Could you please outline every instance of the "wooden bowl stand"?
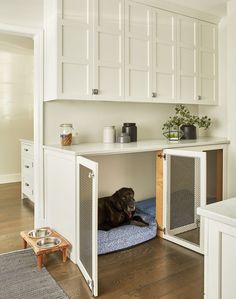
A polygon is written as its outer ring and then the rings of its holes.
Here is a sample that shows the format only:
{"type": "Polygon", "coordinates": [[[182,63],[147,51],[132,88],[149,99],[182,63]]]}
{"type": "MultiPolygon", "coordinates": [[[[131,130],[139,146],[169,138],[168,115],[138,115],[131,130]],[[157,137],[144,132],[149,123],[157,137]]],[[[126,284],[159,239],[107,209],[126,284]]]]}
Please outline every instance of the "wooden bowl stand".
{"type": "Polygon", "coordinates": [[[58,233],[52,229],[48,228],[52,231],[50,237],[56,237],[60,239],[61,239],[61,243],[58,245],[54,247],[45,249],[46,248],[41,248],[36,245],[36,243],[40,238],[37,239],[28,237],[28,232],[30,231],[21,231],[20,235],[23,241],[23,247],[25,250],[28,246],[32,248],[37,257],[38,267],[38,268],[41,272],[43,262],[43,258],[44,254],[52,253],[54,252],[61,251],[62,253],[63,262],[66,262],[67,259],[68,249],[70,247],[70,243],[65,239],[58,233]]]}

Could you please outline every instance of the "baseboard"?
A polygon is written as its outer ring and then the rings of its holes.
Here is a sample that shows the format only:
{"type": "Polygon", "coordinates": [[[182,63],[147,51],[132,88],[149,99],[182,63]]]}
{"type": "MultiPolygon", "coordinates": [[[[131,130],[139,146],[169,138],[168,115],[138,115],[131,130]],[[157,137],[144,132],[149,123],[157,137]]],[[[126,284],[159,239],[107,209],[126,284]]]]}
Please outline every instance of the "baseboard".
{"type": "Polygon", "coordinates": [[[18,174],[14,174],[0,175],[0,184],[4,184],[8,183],[19,182],[21,181],[21,175],[19,172],[18,174]]]}

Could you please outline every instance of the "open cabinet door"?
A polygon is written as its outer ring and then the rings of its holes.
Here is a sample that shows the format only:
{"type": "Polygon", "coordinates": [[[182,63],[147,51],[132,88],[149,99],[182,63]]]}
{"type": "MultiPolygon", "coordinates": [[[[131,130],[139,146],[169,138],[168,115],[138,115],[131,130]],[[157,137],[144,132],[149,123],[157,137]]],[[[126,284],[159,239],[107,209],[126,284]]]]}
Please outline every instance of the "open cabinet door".
{"type": "Polygon", "coordinates": [[[88,285],[92,292],[93,296],[98,296],[98,268],[97,239],[98,223],[97,225],[98,203],[98,163],[80,156],[77,156],[77,180],[78,184],[77,195],[77,205],[78,209],[77,211],[78,215],[77,232],[78,240],[77,238],[78,254],[77,263],[88,285]]]}
{"type": "Polygon", "coordinates": [[[198,151],[168,149],[163,152],[164,154],[163,185],[164,189],[164,219],[165,235],[163,237],[183,246],[201,253],[203,249],[203,222],[197,214],[197,209],[198,207],[206,204],[206,153],[198,151]]]}

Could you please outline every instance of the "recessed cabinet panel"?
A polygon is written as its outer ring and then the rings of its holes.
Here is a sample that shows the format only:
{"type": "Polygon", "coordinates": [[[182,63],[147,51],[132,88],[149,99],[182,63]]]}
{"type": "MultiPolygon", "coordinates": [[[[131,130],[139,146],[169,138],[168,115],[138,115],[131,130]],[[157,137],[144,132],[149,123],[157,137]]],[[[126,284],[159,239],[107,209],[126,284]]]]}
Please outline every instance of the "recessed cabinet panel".
{"type": "Polygon", "coordinates": [[[149,89],[149,76],[148,72],[144,71],[132,70],[130,70],[129,77],[130,75],[129,80],[130,84],[129,85],[130,91],[129,89],[129,94],[133,96],[141,99],[143,98],[144,99],[147,97],[149,89]]]}
{"type": "Polygon", "coordinates": [[[180,96],[181,100],[188,101],[190,100],[188,99],[193,99],[195,97],[196,91],[196,85],[195,78],[190,76],[181,76],[180,81],[180,96]]]}
{"type": "Polygon", "coordinates": [[[203,78],[201,80],[201,88],[202,100],[206,100],[214,102],[215,96],[215,80],[211,79],[203,78]]]}
{"type": "Polygon", "coordinates": [[[166,42],[170,43],[174,41],[174,33],[175,27],[174,16],[171,14],[166,13],[168,12],[155,11],[155,15],[156,31],[156,37],[159,43],[160,42],[166,42]]]}
{"type": "Polygon", "coordinates": [[[214,77],[215,75],[215,54],[207,52],[202,52],[201,57],[201,72],[202,76],[208,77],[214,77]]]}
{"type": "Polygon", "coordinates": [[[63,77],[62,89],[62,93],[70,95],[79,94],[79,93],[87,95],[89,94],[88,78],[89,74],[88,67],[85,65],[81,65],[73,63],[73,64],[68,63],[64,63],[62,67],[63,77]]]}
{"type": "Polygon", "coordinates": [[[176,97],[176,16],[170,13],[158,10],[154,10],[153,13],[153,79],[153,91],[156,96],[155,101],[175,101],[176,97]]]}
{"type": "Polygon", "coordinates": [[[62,48],[62,55],[65,57],[82,60],[84,60],[88,59],[89,49],[88,50],[89,40],[89,33],[87,28],[85,27],[68,25],[62,27],[62,41],[63,39],[62,48]]]}
{"type": "Polygon", "coordinates": [[[196,23],[193,19],[184,17],[180,17],[179,20],[179,42],[184,45],[186,46],[190,46],[191,47],[196,46],[196,23]]]}
{"type": "Polygon", "coordinates": [[[199,92],[201,96],[201,102],[204,103],[217,104],[217,78],[218,74],[217,67],[217,59],[218,55],[217,50],[216,26],[212,24],[205,22],[199,22],[199,41],[200,39],[199,46],[199,92]]]}
{"type": "Polygon", "coordinates": [[[200,26],[200,30],[201,38],[200,37],[201,46],[202,48],[210,50],[215,50],[216,48],[216,30],[215,25],[207,23],[201,22],[200,26]]]}
{"type": "Polygon", "coordinates": [[[98,90],[98,94],[93,96],[95,100],[124,100],[124,0],[94,0],[94,8],[98,13],[94,20],[94,42],[95,40],[94,49],[94,67],[93,88],[98,90]]]}
{"type": "Polygon", "coordinates": [[[130,38],[129,40],[130,48],[130,64],[142,67],[146,67],[149,63],[149,48],[150,46],[148,41],[134,38],[130,38]]]}
{"type": "Polygon", "coordinates": [[[190,48],[181,48],[180,51],[180,73],[182,74],[186,74],[193,75],[195,72],[196,74],[196,64],[195,60],[196,54],[195,50],[190,48]]]}
{"type": "Polygon", "coordinates": [[[98,85],[100,93],[102,94],[106,93],[107,96],[112,96],[115,94],[121,96],[121,86],[119,85],[121,81],[121,77],[120,70],[117,68],[106,67],[102,66],[104,67],[99,67],[99,73],[98,71],[99,79],[98,85]]]}
{"type": "Polygon", "coordinates": [[[177,58],[178,80],[178,97],[179,101],[187,102],[192,103],[197,100],[198,92],[198,88],[197,84],[198,80],[198,69],[197,56],[198,58],[197,44],[198,40],[197,35],[197,20],[192,19],[187,17],[179,16],[178,19],[178,38],[177,45],[178,43],[177,52],[177,58]]]}
{"type": "Polygon", "coordinates": [[[121,30],[122,25],[121,12],[121,1],[113,0],[99,0],[98,3],[98,26],[109,29],[109,31],[117,31],[121,30]]]}
{"type": "Polygon", "coordinates": [[[125,48],[126,56],[126,74],[125,78],[126,88],[126,99],[132,101],[152,101],[151,93],[153,92],[152,87],[153,83],[152,64],[153,57],[152,40],[152,27],[150,18],[152,14],[152,10],[151,7],[135,3],[131,1],[127,1],[126,6],[126,26],[125,30],[126,40],[126,50],[125,48]]]}
{"type": "Polygon", "coordinates": [[[120,59],[121,40],[119,36],[117,35],[113,35],[106,33],[102,33],[102,32],[98,34],[99,52],[98,54],[99,60],[106,62],[110,62],[119,64],[121,62],[120,59]],[[108,50],[109,48],[109,52],[108,50]]]}
{"type": "Polygon", "coordinates": [[[140,5],[130,2],[130,4],[128,7],[128,14],[129,12],[128,18],[129,16],[128,23],[128,31],[129,31],[131,35],[142,36],[147,36],[149,33],[150,29],[150,25],[149,21],[150,17],[150,10],[148,6],[140,5]]]}
{"type": "Polygon", "coordinates": [[[89,0],[81,0],[77,1],[73,0],[62,0],[62,17],[65,19],[76,19],[83,23],[87,23],[88,25],[89,15],[89,0]]]}
{"type": "Polygon", "coordinates": [[[172,72],[174,68],[173,67],[173,59],[169,59],[173,57],[173,46],[168,44],[165,44],[157,43],[156,48],[156,60],[157,64],[156,66],[159,71],[168,72],[172,72]]]}
{"type": "Polygon", "coordinates": [[[156,86],[158,86],[158,97],[167,98],[171,99],[172,98],[174,97],[173,91],[174,89],[174,80],[173,75],[170,74],[158,73],[156,75],[156,86]]]}

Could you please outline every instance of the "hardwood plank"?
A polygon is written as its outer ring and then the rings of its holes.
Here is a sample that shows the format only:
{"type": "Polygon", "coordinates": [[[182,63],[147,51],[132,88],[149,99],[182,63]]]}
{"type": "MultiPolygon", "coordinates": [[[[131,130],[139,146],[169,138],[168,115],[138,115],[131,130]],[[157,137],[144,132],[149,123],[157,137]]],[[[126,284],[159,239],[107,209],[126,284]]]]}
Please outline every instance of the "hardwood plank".
{"type": "MultiPolygon", "coordinates": [[[[99,257],[99,298],[104,299],[130,299],[134,298],[153,299],[157,298],[166,299],[174,298],[187,299],[203,298],[203,257],[196,253],[160,238],[155,239],[130,249],[105,255],[99,257]]],[[[22,245],[21,239],[19,233],[23,230],[32,229],[33,225],[33,209],[29,207],[27,202],[19,200],[20,192],[19,184],[8,186],[0,186],[0,205],[1,209],[0,213],[4,220],[0,220],[0,253],[21,249],[22,245]],[[3,215],[9,215],[9,219],[3,215]],[[11,215],[13,210],[15,215],[11,215]]],[[[44,263],[47,269],[58,283],[68,295],[71,299],[88,299],[93,298],[78,267],[69,260],[63,263],[61,253],[57,252],[44,257],[44,263]]]]}

